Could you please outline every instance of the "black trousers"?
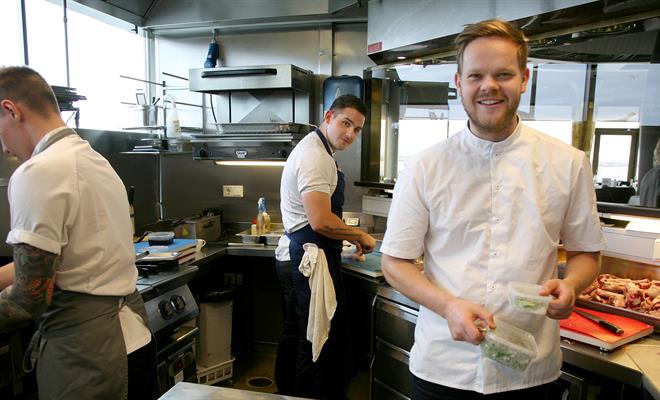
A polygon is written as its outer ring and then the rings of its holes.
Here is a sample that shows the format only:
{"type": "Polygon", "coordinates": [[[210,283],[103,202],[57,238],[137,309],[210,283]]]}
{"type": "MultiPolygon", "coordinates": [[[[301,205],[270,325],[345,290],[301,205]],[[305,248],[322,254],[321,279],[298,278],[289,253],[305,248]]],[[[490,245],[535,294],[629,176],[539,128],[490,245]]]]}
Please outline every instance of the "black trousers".
{"type": "Polygon", "coordinates": [[[133,352],[128,355],[128,400],[151,400],[156,398],[155,392],[156,384],[156,345],[155,340],[153,337],[150,343],[133,352]]]}
{"type": "Polygon", "coordinates": [[[296,362],[298,351],[298,345],[300,333],[295,307],[296,303],[296,295],[293,287],[292,274],[292,265],[290,261],[276,261],[276,270],[281,286],[283,298],[283,329],[279,341],[276,359],[274,376],[278,389],[278,394],[289,395],[294,395],[295,389],[296,362]]]}
{"type": "Polygon", "coordinates": [[[562,392],[560,388],[551,383],[525,389],[504,392],[487,395],[472,391],[457,389],[429,382],[412,375],[413,383],[412,400],[482,400],[486,399],[493,400],[559,400],[562,392]]]}

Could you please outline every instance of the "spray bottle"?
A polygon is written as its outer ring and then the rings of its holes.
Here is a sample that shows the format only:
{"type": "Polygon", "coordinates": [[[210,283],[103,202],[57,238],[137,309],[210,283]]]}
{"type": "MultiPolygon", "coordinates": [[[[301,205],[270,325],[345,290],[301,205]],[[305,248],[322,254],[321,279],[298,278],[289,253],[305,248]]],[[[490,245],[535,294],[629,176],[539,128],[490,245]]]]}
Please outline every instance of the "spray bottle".
{"type": "Polygon", "coordinates": [[[176,101],[172,96],[171,101],[172,108],[169,111],[167,121],[166,134],[168,138],[173,138],[181,136],[181,127],[179,118],[178,113],[176,107],[176,101]]]}
{"type": "Polygon", "coordinates": [[[270,218],[266,210],[266,205],[265,198],[261,197],[258,201],[258,211],[256,219],[256,227],[258,235],[262,235],[268,233],[270,230],[270,218]]]}

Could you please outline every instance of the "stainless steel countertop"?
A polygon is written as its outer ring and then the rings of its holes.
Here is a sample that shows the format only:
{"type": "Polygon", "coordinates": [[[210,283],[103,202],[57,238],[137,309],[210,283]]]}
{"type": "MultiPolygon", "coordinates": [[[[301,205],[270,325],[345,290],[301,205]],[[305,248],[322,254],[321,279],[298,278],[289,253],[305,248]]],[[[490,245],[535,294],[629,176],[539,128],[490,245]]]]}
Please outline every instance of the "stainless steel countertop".
{"type": "Polygon", "coordinates": [[[287,396],[250,391],[226,388],[190,383],[184,382],[180,382],[173,387],[162,396],[161,395],[160,400],[178,400],[182,399],[191,400],[280,400],[285,400],[304,399],[299,397],[287,396]]]}

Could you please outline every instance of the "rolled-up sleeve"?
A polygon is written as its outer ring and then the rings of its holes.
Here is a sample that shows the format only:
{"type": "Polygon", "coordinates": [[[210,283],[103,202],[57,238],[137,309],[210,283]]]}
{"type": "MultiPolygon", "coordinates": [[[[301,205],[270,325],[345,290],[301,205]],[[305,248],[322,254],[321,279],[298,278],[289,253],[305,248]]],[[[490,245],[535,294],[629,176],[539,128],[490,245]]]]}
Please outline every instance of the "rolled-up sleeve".
{"type": "Polygon", "coordinates": [[[428,230],[429,222],[429,210],[424,197],[424,172],[419,162],[412,162],[400,175],[394,189],[393,198],[389,212],[386,232],[381,249],[382,253],[398,258],[411,259],[418,257],[422,253],[424,246],[424,239],[428,230]]]}

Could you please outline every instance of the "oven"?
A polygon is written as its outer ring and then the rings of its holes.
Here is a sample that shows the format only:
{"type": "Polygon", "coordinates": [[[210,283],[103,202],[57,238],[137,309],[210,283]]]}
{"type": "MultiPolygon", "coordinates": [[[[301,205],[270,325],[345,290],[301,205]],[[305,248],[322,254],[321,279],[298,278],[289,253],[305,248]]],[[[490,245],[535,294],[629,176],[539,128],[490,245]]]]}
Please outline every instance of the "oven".
{"type": "Polygon", "coordinates": [[[157,265],[146,265],[138,262],[138,268],[140,275],[137,282],[137,287],[144,301],[149,324],[153,332],[156,341],[157,357],[157,393],[159,397],[177,383],[183,381],[197,384],[197,373],[194,353],[195,341],[199,334],[199,328],[185,325],[185,323],[197,317],[199,313],[199,309],[187,284],[199,268],[192,265],[163,269],[157,265]]]}

